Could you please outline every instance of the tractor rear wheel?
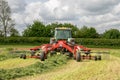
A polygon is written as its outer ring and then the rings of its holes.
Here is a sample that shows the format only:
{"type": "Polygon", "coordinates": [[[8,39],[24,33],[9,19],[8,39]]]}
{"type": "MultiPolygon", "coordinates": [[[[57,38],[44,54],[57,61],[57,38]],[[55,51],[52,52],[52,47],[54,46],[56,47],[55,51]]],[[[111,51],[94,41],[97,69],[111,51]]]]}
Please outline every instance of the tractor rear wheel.
{"type": "Polygon", "coordinates": [[[45,52],[41,52],[40,56],[40,60],[43,61],[45,60],[45,52]]]}
{"type": "Polygon", "coordinates": [[[81,56],[80,52],[77,52],[76,55],[76,60],[77,62],[81,61],[81,56]]]}

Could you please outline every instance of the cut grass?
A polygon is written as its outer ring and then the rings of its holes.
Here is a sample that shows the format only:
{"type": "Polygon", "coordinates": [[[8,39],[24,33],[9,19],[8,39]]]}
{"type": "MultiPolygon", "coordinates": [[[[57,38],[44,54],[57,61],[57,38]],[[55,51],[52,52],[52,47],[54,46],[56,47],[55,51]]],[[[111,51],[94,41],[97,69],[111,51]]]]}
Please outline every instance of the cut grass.
{"type": "Polygon", "coordinates": [[[0,45],[0,48],[31,48],[37,45],[19,45],[15,44],[13,45],[0,45]]]}
{"type": "Polygon", "coordinates": [[[114,57],[118,55],[119,55],[119,52],[120,50],[116,49],[112,49],[114,50],[110,50],[110,54],[111,54],[113,55],[109,56],[110,58],[106,60],[96,61],[91,61],[79,62],[79,63],[75,61],[71,60],[69,61],[67,65],[63,66],[60,68],[59,68],[56,70],[51,71],[51,72],[40,75],[38,75],[26,77],[15,79],[18,80],[119,80],[120,78],[120,58],[118,57],[114,57]],[[113,56],[114,54],[115,56],[113,56]]]}
{"type": "Polygon", "coordinates": [[[16,59],[9,59],[2,61],[0,61],[0,69],[9,69],[23,67],[28,66],[37,62],[41,60],[35,59],[26,59],[26,60],[18,58],[14,58],[16,59]]]}
{"type": "MultiPolygon", "coordinates": [[[[25,60],[17,58],[5,60],[0,62],[0,68],[1,66],[0,73],[0,79],[6,80],[13,79],[17,78],[19,79],[16,80],[119,80],[120,78],[120,59],[118,57],[120,57],[120,53],[119,55],[120,49],[109,49],[106,51],[110,51],[110,54],[113,55],[118,56],[116,57],[112,56],[108,56],[110,57],[110,60],[95,61],[91,61],[79,62],[79,63],[73,60],[71,60],[65,65],[61,67],[59,66],[65,64],[66,64],[66,60],[64,60],[65,58],[59,56],[50,58],[48,58],[45,62],[41,63],[39,62],[34,64],[34,62],[37,62],[37,60],[33,59],[29,59],[25,60]],[[28,77],[24,77],[25,76],[30,76],[28,77]],[[23,77],[23,78],[18,78],[19,77],[23,77]],[[47,73],[48,71],[50,73],[47,73]],[[46,73],[44,73],[45,71],[46,73]],[[21,65],[22,64],[24,65],[21,65]]],[[[99,50],[94,50],[97,51],[101,51],[99,50]]]]}
{"type": "Polygon", "coordinates": [[[8,69],[0,69],[0,80],[7,80],[16,78],[26,76],[34,75],[44,73],[52,70],[57,67],[61,65],[66,64],[67,60],[65,56],[61,55],[58,55],[54,56],[50,58],[49,58],[44,62],[41,63],[40,61],[36,63],[25,67],[8,69]]]}
{"type": "Polygon", "coordinates": [[[116,56],[116,57],[120,57],[120,49],[114,49],[110,50],[111,53],[109,54],[116,56]]]}
{"type": "Polygon", "coordinates": [[[87,80],[89,76],[92,76],[96,74],[99,74],[102,70],[105,65],[106,61],[97,61],[99,62],[92,61],[88,62],[90,61],[86,62],[81,62],[79,63],[75,61],[71,60],[66,66],[64,66],[61,68],[59,69],[58,67],[58,70],[52,71],[52,72],[40,75],[33,76],[31,77],[32,76],[22,78],[20,79],[15,79],[18,80],[87,80]],[[102,64],[101,66],[97,66],[100,64],[102,64]],[[101,69],[98,69],[99,68],[101,69]]]}
{"type": "Polygon", "coordinates": [[[15,79],[18,80],[119,80],[120,76],[120,59],[116,57],[112,56],[111,55],[111,59],[107,61],[107,60],[98,61],[94,61],[82,62],[78,63],[72,60],[66,65],[61,68],[58,68],[58,70],[55,70],[45,74],[32,76],[15,79]]]}

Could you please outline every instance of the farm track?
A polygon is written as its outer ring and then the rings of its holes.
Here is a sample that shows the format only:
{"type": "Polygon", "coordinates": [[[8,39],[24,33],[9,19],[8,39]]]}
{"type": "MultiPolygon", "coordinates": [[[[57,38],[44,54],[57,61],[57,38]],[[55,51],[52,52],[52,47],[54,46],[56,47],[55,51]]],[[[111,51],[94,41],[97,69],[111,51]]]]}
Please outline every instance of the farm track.
{"type": "Polygon", "coordinates": [[[91,61],[77,62],[73,60],[71,60],[66,64],[68,65],[65,65],[54,70],[50,72],[39,75],[24,77],[16,79],[17,80],[120,80],[120,58],[114,56],[110,56],[110,59],[109,60],[95,61],[91,61]]]}

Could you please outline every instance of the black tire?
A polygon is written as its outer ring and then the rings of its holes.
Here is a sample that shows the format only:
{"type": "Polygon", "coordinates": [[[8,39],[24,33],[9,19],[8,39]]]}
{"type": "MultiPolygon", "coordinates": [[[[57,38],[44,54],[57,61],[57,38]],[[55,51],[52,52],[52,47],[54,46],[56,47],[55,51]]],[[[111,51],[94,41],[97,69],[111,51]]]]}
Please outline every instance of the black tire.
{"type": "Polygon", "coordinates": [[[99,55],[98,58],[98,60],[101,60],[101,55],[99,55]]]}
{"type": "Polygon", "coordinates": [[[80,52],[77,52],[76,55],[76,60],[77,62],[81,61],[81,56],[80,52]]]}
{"type": "Polygon", "coordinates": [[[83,60],[85,59],[85,55],[82,56],[83,60]]]}
{"type": "Polygon", "coordinates": [[[77,57],[73,56],[73,59],[76,60],[76,58],[77,57]]]}
{"type": "Polygon", "coordinates": [[[40,60],[43,61],[45,60],[45,52],[41,52],[40,56],[40,60]]]}
{"type": "Polygon", "coordinates": [[[23,54],[23,59],[26,59],[26,54],[23,54]]]}
{"type": "Polygon", "coordinates": [[[47,55],[46,54],[45,59],[47,59],[47,55]]]}
{"type": "Polygon", "coordinates": [[[23,58],[23,54],[22,55],[21,53],[20,58],[23,58]]]}
{"type": "Polygon", "coordinates": [[[40,56],[40,54],[37,54],[37,56],[40,56]]]}
{"type": "Polygon", "coordinates": [[[98,56],[94,56],[94,60],[97,61],[98,60],[97,57],[98,56]]]}
{"type": "Polygon", "coordinates": [[[91,54],[90,56],[89,54],[89,60],[93,59],[92,58],[91,54]]]}
{"type": "Polygon", "coordinates": [[[69,57],[73,57],[73,54],[69,52],[66,52],[65,55],[69,57]]]}
{"type": "Polygon", "coordinates": [[[52,56],[56,54],[56,51],[51,51],[50,54],[50,56],[52,56]]]}
{"type": "Polygon", "coordinates": [[[31,51],[31,56],[34,56],[35,55],[35,51],[31,51]]]}

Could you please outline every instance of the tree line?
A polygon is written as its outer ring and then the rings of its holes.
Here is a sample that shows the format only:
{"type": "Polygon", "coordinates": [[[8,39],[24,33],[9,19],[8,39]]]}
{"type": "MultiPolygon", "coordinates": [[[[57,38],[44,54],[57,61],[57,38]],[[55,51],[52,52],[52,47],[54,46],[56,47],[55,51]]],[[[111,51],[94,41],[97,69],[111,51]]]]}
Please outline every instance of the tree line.
{"type": "Polygon", "coordinates": [[[94,27],[83,26],[82,28],[79,28],[75,25],[68,23],[59,23],[57,22],[46,25],[39,21],[34,21],[33,24],[27,26],[27,30],[26,28],[23,32],[23,35],[21,36],[28,37],[53,37],[54,35],[54,29],[58,27],[63,27],[72,28],[72,36],[75,38],[99,38],[114,39],[120,39],[120,31],[116,29],[114,29],[106,30],[103,34],[99,34],[94,27]]]}
{"type": "Polygon", "coordinates": [[[72,36],[75,38],[99,38],[114,39],[120,39],[120,31],[116,29],[114,29],[106,30],[103,34],[99,34],[94,27],[83,26],[82,28],[78,28],[77,26],[70,23],[59,23],[57,22],[45,25],[45,23],[44,25],[41,21],[37,21],[39,20],[33,22],[33,24],[31,24],[27,25],[27,27],[22,33],[22,35],[20,35],[18,30],[13,27],[15,27],[15,23],[13,19],[12,21],[11,14],[11,10],[9,6],[7,1],[5,0],[0,0],[0,37],[5,37],[9,36],[12,37],[17,37],[21,36],[26,37],[53,37],[54,35],[54,29],[58,27],[65,27],[72,28],[72,36]]]}

